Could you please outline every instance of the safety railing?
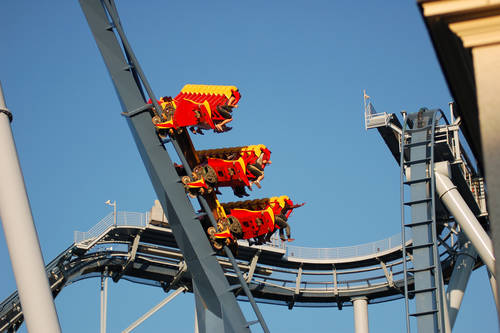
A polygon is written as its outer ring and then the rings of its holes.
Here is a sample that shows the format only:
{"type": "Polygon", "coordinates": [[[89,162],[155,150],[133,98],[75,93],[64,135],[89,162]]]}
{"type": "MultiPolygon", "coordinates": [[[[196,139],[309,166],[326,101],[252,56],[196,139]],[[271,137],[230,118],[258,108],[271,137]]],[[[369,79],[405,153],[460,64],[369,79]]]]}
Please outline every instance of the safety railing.
{"type": "Polygon", "coordinates": [[[377,113],[372,103],[368,101],[367,105],[365,100],[365,129],[375,128],[383,126],[387,126],[389,121],[390,116],[385,112],[379,113],[377,113]]]}
{"type": "Polygon", "coordinates": [[[381,252],[396,248],[401,246],[401,234],[396,234],[386,239],[380,240],[374,242],[353,246],[329,248],[317,248],[301,247],[289,245],[286,246],[286,254],[289,258],[312,259],[340,259],[357,257],[368,256],[381,252]]]}
{"type": "Polygon", "coordinates": [[[104,233],[110,228],[114,226],[126,226],[145,227],[149,222],[149,212],[144,213],[132,212],[117,212],[115,217],[113,211],[101,220],[87,232],[77,231],[74,232],[74,240],[75,244],[86,242],[90,242],[98,237],[104,233]]]}
{"type": "MultiPolygon", "coordinates": [[[[401,246],[401,234],[397,234],[385,239],[359,245],[343,247],[325,248],[314,248],[294,246],[281,241],[276,233],[271,239],[271,243],[266,245],[286,250],[286,257],[292,258],[305,259],[341,259],[368,256],[396,248],[401,246]]],[[[110,228],[117,226],[147,227],[150,217],[150,213],[126,212],[117,212],[116,222],[113,211],[101,220],[87,232],[77,231],[74,232],[74,240],[75,244],[90,243],[101,236],[110,228]]]]}

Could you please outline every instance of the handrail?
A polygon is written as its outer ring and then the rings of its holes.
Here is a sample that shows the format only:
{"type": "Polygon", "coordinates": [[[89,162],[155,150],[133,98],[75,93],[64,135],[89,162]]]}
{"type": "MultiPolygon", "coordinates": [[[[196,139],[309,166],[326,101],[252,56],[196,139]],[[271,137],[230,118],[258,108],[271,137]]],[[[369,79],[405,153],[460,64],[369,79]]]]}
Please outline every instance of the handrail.
{"type": "MultiPolygon", "coordinates": [[[[110,227],[115,223],[114,216],[114,212],[111,212],[103,218],[87,232],[78,231],[74,231],[74,243],[77,244],[98,238],[101,235],[110,227]]],[[[116,218],[116,226],[127,226],[146,227],[149,222],[150,212],[143,213],[133,212],[118,211],[116,218]]]]}
{"type": "MultiPolygon", "coordinates": [[[[350,246],[327,248],[314,248],[289,245],[286,243],[274,241],[266,246],[275,248],[285,249],[286,256],[289,258],[302,259],[343,259],[373,255],[397,248],[401,246],[401,234],[396,234],[388,238],[368,243],[358,245],[350,246]]],[[[113,226],[114,222],[113,211],[103,218],[87,232],[77,231],[74,232],[74,241],[76,245],[91,240],[95,240],[105,233],[109,227],[113,226]]],[[[146,227],[149,223],[150,212],[143,213],[121,211],[117,212],[116,226],[125,226],[146,227]]]]}

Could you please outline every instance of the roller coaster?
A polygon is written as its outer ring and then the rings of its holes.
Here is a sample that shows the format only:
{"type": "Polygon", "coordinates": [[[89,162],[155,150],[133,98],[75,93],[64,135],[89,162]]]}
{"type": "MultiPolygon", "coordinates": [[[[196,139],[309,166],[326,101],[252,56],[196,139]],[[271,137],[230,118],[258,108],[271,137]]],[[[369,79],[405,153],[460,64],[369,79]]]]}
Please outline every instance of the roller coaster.
{"type": "MultiPolygon", "coordinates": [[[[454,317],[449,316],[445,297],[457,286],[455,281],[484,264],[493,273],[494,257],[489,255],[489,247],[480,245],[489,226],[484,182],[460,141],[458,119],[447,120],[442,110],[424,110],[404,115],[402,124],[393,113],[378,113],[365,94],[365,127],[378,130],[401,169],[401,235],[369,244],[344,248],[318,249],[293,246],[285,241],[283,230],[292,210],[301,206],[285,195],[268,198],[219,203],[220,187],[231,187],[236,197],[246,197],[253,184],[259,187],[271,154],[269,148],[263,144],[196,151],[190,136],[208,130],[220,134],[231,129],[227,125],[242,96],[236,86],[186,85],[177,96],[156,99],[125,36],[113,0],[80,0],[81,6],[112,78],[126,117],[158,198],[151,210],[145,213],[118,212],[107,216],[88,232],[76,232],[73,244],[45,267],[54,298],[65,286],[90,277],[105,277],[117,282],[123,279],[138,283],[157,286],[164,290],[189,291],[196,295],[200,332],[213,332],[223,327],[225,332],[248,332],[252,324],[259,323],[265,332],[269,331],[256,302],[293,307],[335,307],[352,306],[361,299],[364,305],[405,298],[407,329],[417,326],[419,332],[448,332],[453,327],[454,317]],[[236,301],[250,302],[258,320],[247,323],[236,301]],[[174,147],[181,164],[174,164],[165,148],[168,143],[174,147]],[[217,315],[218,323],[203,321],[203,311],[217,315]],[[202,211],[194,211],[190,199],[197,199],[202,211]],[[455,201],[466,214],[461,214],[454,208],[455,201]],[[466,260],[466,269],[457,269],[466,260]]],[[[0,332],[15,332],[24,321],[18,293],[14,293],[0,304],[0,332]]]]}

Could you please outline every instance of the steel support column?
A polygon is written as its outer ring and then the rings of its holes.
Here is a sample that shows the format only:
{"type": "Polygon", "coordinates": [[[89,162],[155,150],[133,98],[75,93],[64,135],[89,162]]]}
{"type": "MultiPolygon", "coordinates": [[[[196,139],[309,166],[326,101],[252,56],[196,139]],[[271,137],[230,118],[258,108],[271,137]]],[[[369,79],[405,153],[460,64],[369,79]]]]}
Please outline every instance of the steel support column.
{"type": "Polygon", "coordinates": [[[196,332],[201,333],[224,332],[224,324],[221,316],[214,313],[210,311],[199,294],[199,290],[194,282],[193,284],[193,293],[195,297],[196,323],[195,327],[197,328],[196,332]]]}
{"type": "Polygon", "coordinates": [[[107,317],[107,296],[108,282],[108,278],[105,273],[102,273],[101,277],[100,292],[101,309],[100,316],[100,333],[106,333],[107,317]]]}
{"type": "Polygon", "coordinates": [[[369,333],[368,310],[368,298],[364,297],[357,297],[352,299],[353,306],[354,312],[354,321],[355,333],[369,333]]]}
{"type": "Polygon", "coordinates": [[[458,255],[448,284],[448,288],[446,292],[446,296],[448,307],[450,325],[452,330],[455,323],[458,312],[460,308],[466,287],[477,257],[477,253],[469,240],[461,233],[459,236],[460,246],[460,251],[458,255]]]}
{"type": "Polygon", "coordinates": [[[2,162],[0,173],[0,216],[15,278],[27,328],[29,332],[39,332],[56,333],[61,331],[51,291],[49,285],[37,234],[35,227],[20,165],[10,124],[11,114],[6,107],[1,86],[0,87],[0,158],[2,162]]]}

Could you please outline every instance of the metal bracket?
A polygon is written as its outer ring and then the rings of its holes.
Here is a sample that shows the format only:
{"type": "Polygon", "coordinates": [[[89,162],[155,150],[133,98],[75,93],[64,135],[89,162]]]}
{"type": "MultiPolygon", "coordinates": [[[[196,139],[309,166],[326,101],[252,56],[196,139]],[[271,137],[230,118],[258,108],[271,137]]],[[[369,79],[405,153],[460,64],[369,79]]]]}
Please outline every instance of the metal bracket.
{"type": "Polygon", "coordinates": [[[130,118],[137,115],[138,114],[151,110],[153,107],[153,105],[151,104],[146,104],[141,107],[131,111],[127,112],[122,112],[121,115],[126,116],[124,117],[130,118]]]}
{"type": "Polygon", "coordinates": [[[129,256],[126,262],[122,267],[122,270],[113,275],[112,278],[115,283],[119,281],[119,280],[125,273],[129,268],[130,266],[134,261],[136,257],[138,246],[140,241],[141,233],[143,232],[139,232],[135,237],[133,242],[132,245],[129,256]]]}
{"type": "Polygon", "coordinates": [[[163,289],[165,292],[169,292],[172,288],[173,287],[178,284],[184,274],[187,270],[188,268],[186,263],[184,260],[179,263],[179,268],[176,274],[173,279],[169,285],[164,287],[163,289]]]}
{"type": "Polygon", "coordinates": [[[289,304],[288,302],[288,307],[290,310],[293,309],[295,302],[300,293],[300,287],[302,276],[302,270],[303,272],[302,263],[299,267],[298,274],[297,272],[296,284],[292,301],[289,304]]]}
{"type": "Polygon", "coordinates": [[[252,280],[256,267],[259,257],[262,251],[260,248],[255,254],[252,259],[250,265],[249,270],[245,278],[245,281],[248,283],[252,280]]]}
{"type": "Polygon", "coordinates": [[[337,296],[339,295],[338,287],[338,283],[337,272],[335,265],[331,265],[333,266],[333,279],[334,291],[334,295],[337,296]]]}
{"type": "Polygon", "coordinates": [[[446,250],[452,257],[456,255],[456,251],[452,248],[439,236],[437,236],[438,241],[446,248],[446,250]]]}
{"type": "Polygon", "coordinates": [[[379,260],[381,266],[384,271],[384,274],[386,278],[389,285],[389,287],[393,288],[394,286],[393,276],[392,272],[393,271],[389,272],[386,265],[383,261],[379,260]]]}
{"type": "MultiPolygon", "coordinates": [[[[259,257],[262,251],[261,249],[258,249],[254,256],[252,258],[248,272],[245,274],[244,275],[245,280],[247,284],[252,280],[256,267],[259,257]]],[[[238,296],[239,294],[243,289],[241,287],[235,292],[235,296],[238,296]]]]}

